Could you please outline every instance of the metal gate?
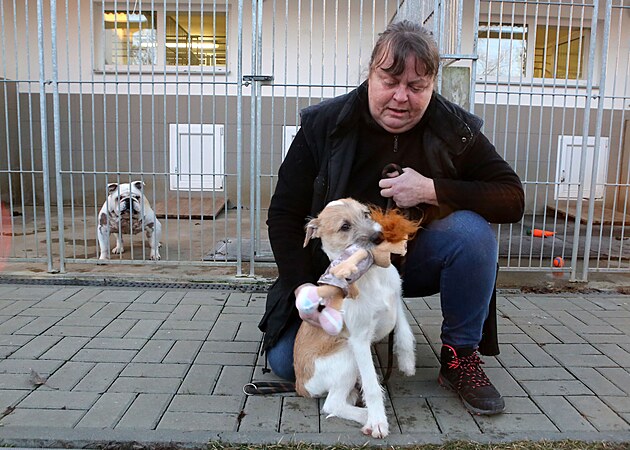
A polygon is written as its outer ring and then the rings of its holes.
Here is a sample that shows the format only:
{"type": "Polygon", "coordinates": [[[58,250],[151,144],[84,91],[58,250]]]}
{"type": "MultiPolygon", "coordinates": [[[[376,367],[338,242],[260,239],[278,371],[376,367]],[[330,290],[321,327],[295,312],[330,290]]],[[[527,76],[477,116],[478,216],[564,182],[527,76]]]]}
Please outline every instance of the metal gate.
{"type": "Polygon", "coordinates": [[[2,254],[11,262],[42,263],[49,272],[73,270],[79,264],[102,264],[121,268],[141,264],[151,271],[162,267],[217,266],[249,277],[274,264],[264,222],[278,167],[299,124],[299,109],[349,91],[365,79],[370,51],[380,31],[390,22],[406,17],[433,29],[444,61],[438,76],[437,90],[485,119],[484,132],[521,176],[526,192],[526,215],[519,224],[497,227],[500,264],[504,270],[549,271],[578,280],[587,280],[589,271],[630,272],[629,200],[630,132],[630,7],[622,0],[536,2],[532,1],[392,0],[205,1],[195,0],[0,0],[1,106],[5,123],[0,124],[0,197],[3,203],[2,254]],[[100,260],[98,227],[109,184],[138,182],[162,226],[160,260],[151,260],[150,238],[143,234],[124,236],[125,253],[113,253],[114,239],[110,242],[109,261],[100,260]],[[538,238],[536,229],[554,234],[538,238]],[[561,256],[564,268],[552,265],[561,256]]]}

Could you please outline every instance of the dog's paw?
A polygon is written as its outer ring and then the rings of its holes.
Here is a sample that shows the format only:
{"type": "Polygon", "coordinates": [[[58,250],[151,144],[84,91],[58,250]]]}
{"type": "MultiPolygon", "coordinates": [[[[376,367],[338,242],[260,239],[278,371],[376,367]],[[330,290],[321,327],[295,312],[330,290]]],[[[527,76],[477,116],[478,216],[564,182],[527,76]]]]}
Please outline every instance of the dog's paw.
{"type": "Polygon", "coordinates": [[[150,259],[154,261],[158,261],[161,260],[161,255],[157,252],[153,253],[153,251],[150,255],[150,259]]]}
{"type": "Polygon", "coordinates": [[[383,421],[375,421],[371,423],[369,422],[363,426],[361,430],[363,434],[370,436],[374,438],[384,438],[389,435],[389,430],[387,420],[383,421]]]}
{"type": "Polygon", "coordinates": [[[113,254],[120,254],[124,253],[124,247],[121,247],[117,246],[113,248],[112,251],[113,254]]]}

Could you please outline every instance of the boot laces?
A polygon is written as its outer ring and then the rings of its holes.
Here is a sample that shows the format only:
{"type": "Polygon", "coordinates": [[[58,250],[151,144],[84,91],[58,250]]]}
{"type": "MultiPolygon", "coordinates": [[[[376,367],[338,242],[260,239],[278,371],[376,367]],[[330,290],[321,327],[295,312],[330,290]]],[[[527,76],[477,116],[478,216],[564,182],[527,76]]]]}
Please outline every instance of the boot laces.
{"type": "Polygon", "coordinates": [[[466,357],[456,357],[451,361],[448,364],[449,369],[454,369],[458,371],[457,389],[460,390],[465,387],[477,388],[491,385],[490,381],[481,367],[484,363],[476,352],[466,357]]]}

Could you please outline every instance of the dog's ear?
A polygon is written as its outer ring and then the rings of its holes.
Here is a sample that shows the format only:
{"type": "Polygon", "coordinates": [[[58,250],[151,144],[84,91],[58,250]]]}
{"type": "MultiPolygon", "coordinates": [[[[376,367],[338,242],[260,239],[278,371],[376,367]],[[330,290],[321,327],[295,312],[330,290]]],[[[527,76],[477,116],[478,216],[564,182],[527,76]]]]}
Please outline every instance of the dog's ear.
{"type": "Polygon", "coordinates": [[[107,187],[108,194],[112,194],[113,192],[117,190],[118,186],[118,183],[109,183],[107,187]]]}
{"type": "Polygon", "coordinates": [[[137,190],[142,191],[144,184],[144,182],[142,181],[134,181],[132,184],[137,190]]]}
{"type": "Polygon", "coordinates": [[[307,246],[311,238],[317,238],[319,237],[318,230],[318,223],[317,219],[312,219],[307,223],[306,228],[306,234],[304,242],[303,247],[307,246]]]}

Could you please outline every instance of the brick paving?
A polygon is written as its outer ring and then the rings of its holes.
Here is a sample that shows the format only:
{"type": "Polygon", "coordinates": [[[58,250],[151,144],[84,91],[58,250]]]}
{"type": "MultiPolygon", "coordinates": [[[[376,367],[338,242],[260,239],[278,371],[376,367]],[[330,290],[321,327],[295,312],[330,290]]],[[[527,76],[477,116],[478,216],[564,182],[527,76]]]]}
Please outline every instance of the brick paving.
{"type": "MultiPolygon", "coordinates": [[[[8,284],[0,286],[0,444],[4,446],[39,447],[83,447],[114,442],[200,446],[209,441],[256,444],[295,441],[354,444],[373,443],[395,445],[442,442],[457,439],[491,442],[527,439],[562,439],[630,441],[630,296],[607,293],[535,295],[513,291],[499,292],[498,302],[501,354],[495,358],[484,358],[486,372],[506,398],[507,412],[494,418],[467,414],[457,397],[437,385],[440,315],[438,297],[407,298],[408,315],[417,340],[417,374],[408,379],[395,371],[386,388],[391,435],[380,443],[361,435],[358,425],[336,418],[326,419],[319,411],[321,402],[288,394],[246,397],[241,386],[252,380],[273,380],[275,376],[261,372],[264,362],[259,353],[262,336],[256,326],[263,312],[265,294],[220,290],[204,290],[8,284]]],[[[376,360],[386,361],[385,343],[376,346],[376,360]]]]}

